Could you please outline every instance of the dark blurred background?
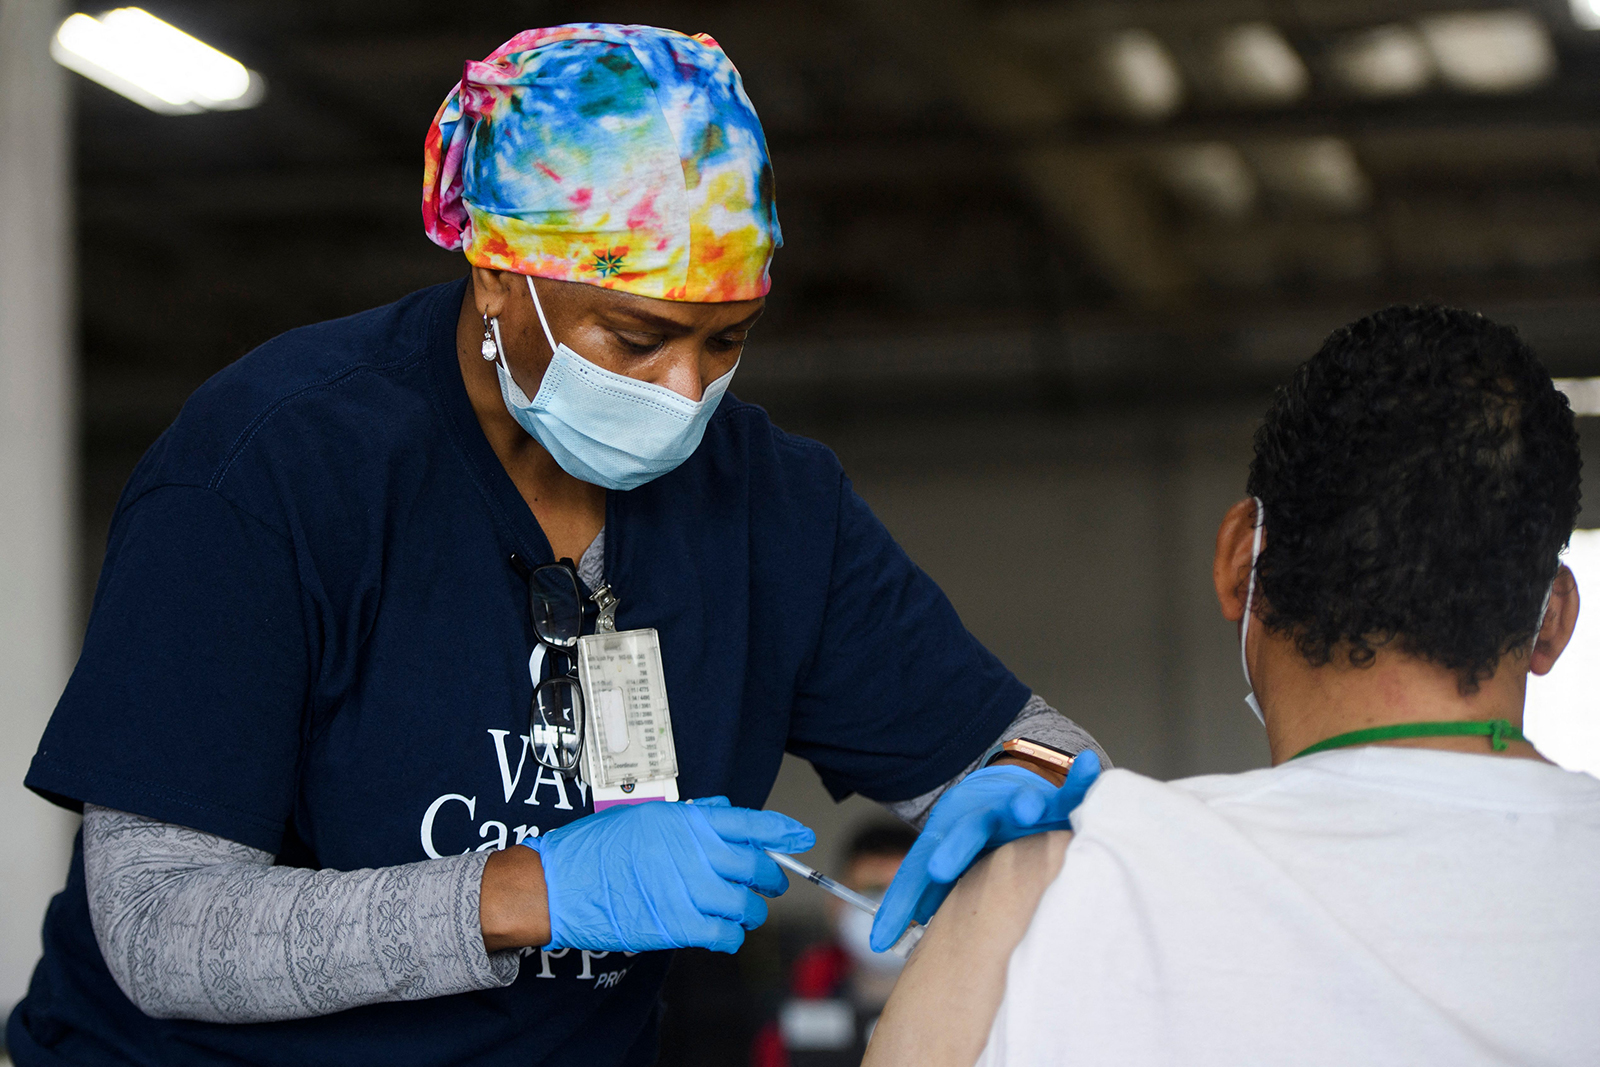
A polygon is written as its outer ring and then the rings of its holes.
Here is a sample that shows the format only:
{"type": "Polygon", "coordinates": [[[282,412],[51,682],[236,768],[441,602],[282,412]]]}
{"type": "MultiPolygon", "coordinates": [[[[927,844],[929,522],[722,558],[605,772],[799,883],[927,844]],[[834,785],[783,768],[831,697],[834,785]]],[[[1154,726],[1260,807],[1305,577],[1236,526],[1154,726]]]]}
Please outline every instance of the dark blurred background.
{"type": "MultiPolygon", "coordinates": [[[[1509,3],[1343,0],[1168,0],[963,3],[958,0],[815,0],[805,3],[419,3],[408,0],[148,0],[147,9],[262,72],[269,93],[255,110],[163,117],[73,75],[77,326],[81,347],[79,612],[92,589],[116,496],[135,462],[205,377],[281,330],[374,306],[465,271],[464,260],[427,242],[419,218],[422,134],[462,66],[526,27],[572,21],[646,22],[715,36],[739,67],[773,149],[784,237],[766,317],[753,335],[734,390],[791,430],[828,442],[891,529],[949,593],[969,626],[1038,692],[1097,733],[1120,764],[1166,777],[1264,764],[1266,747],[1243,704],[1233,629],[1217,617],[1208,576],[1214,524],[1243,490],[1251,432],[1272,388],[1335,327],[1385,303],[1439,300],[1516,324],[1559,377],[1600,376],[1600,41],[1586,0],[1509,3]]],[[[800,886],[737,960],[686,956],[669,1000],[667,1063],[738,1063],[798,947],[823,929],[821,903],[800,886]]],[[[771,804],[819,826],[818,866],[834,863],[843,831],[873,812],[859,797],[834,808],[806,766],[787,766],[771,804]]],[[[1599,525],[1600,482],[1590,473],[1588,525],[1599,525]]],[[[1593,473],[1600,434],[1582,419],[1593,473]]]]}

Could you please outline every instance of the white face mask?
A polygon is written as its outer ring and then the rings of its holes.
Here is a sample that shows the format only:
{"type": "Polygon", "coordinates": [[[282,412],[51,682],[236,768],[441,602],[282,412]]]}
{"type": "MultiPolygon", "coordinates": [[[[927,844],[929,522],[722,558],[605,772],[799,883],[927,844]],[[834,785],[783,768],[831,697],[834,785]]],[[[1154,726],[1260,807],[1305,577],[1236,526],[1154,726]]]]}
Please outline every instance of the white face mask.
{"type": "MultiPolygon", "coordinates": [[[[840,914],[836,923],[836,931],[840,944],[856,965],[867,971],[887,975],[897,974],[905,965],[906,961],[889,952],[873,952],[870,947],[870,938],[874,916],[854,907],[846,907],[840,914]]],[[[883,896],[882,892],[865,894],[880,903],[883,896]]]]}
{"type": "Polygon", "coordinates": [[[1259,497],[1251,497],[1255,504],[1255,516],[1250,568],[1244,614],[1240,631],[1240,644],[1241,664],[1249,692],[1244,700],[1260,723],[1265,726],[1264,716],[1254,691],[1246,653],[1246,642],[1253,606],[1253,594],[1256,581],[1256,567],[1262,543],[1264,527],[1264,505],[1259,497]]]}
{"type": "MultiPolygon", "coordinates": [[[[1553,589],[1555,578],[1553,577],[1544,595],[1539,613],[1539,623],[1529,647],[1530,657],[1537,644],[1553,594],[1553,589]]],[[[1557,573],[1559,576],[1559,566],[1557,573]]]]}
{"type": "Polygon", "coordinates": [[[585,482],[617,490],[633,489],[675,469],[694,453],[738,365],[705,387],[701,400],[693,401],[665,387],[616,374],[582,358],[565,344],[555,343],[531,277],[527,277],[528,288],[553,355],[537,393],[530,401],[508,371],[497,318],[490,320],[499,354],[496,366],[504,403],[517,422],[544,447],[567,473],[585,482]]]}

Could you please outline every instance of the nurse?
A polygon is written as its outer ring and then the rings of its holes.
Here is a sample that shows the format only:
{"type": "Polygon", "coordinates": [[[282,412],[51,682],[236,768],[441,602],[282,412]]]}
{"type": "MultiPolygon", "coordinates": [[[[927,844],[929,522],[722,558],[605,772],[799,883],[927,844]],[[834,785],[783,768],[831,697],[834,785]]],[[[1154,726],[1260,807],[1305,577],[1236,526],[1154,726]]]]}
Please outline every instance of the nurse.
{"type": "Polygon", "coordinates": [[[467,256],[469,276],[363,314],[290,332],[230,365],[198,390],[132,476],[117,510],[82,655],[33,761],[27,785],[86,816],[66,885],[46,917],[44,956],[5,1036],[16,1064],[646,1064],[653,1058],[660,983],[674,946],[735,950],[786,883],[764,850],[803,851],[814,842],[806,827],[761,807],[787,750],[809,760],[836,797],[859,791],[926,829],[880,914],[874,940],[892,941],[912,918],[926,918],[973,856],[1002,840],[1062,825],[1099,766],[1089,737],[1034,696],[964,630],[947,600],[873,518],[826,447],[784,433],[726,391],[769,287],[768,264],[780,238],[764,136],[734,68],[712,39],[644,27],[573,25],[524,32],[464,72],[426,137],[423,217],[430,238],[467,256]],[[1005,755],[999,745],[1019,737],[1082,754],[1069,778],[1005,755]]]}

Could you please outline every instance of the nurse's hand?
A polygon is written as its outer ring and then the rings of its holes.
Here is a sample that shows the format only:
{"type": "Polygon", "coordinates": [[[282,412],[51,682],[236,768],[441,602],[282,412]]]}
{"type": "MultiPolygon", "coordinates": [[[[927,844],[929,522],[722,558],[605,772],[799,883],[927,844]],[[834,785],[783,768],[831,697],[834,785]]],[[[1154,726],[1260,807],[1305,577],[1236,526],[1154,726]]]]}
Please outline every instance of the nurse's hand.
{"type": "Polygon", "coordinates": [[[893,879],[875,918],[870,942],[873,951],[884,952],[900,938],[912,921],[927,923],[950,892],[954,883],[982,853],[1032,833],[1070,829],[1069,817],[1100,773],[1099,757],[1087,748],[1076,757],[1063,785],[1058,786],[1033,771],[1014,765],[992,766],[973,772],[946,792],[935,805],[924,828],[893,879]]]}
{"type": "Polygon", "coordinates": [[[800,852],[815,846],[815,834],[796,820],[778,813],[730,807],[727,798],[718,797],[684,803],[656,802],[614,807],[521,842],[540,853],[546,890],[551,938],[548,947],[632,952],[694,946],[730,953],[740,948],[746,930],[758,927],[767,917],[766,897],[781,895],[789,884],[780,867],[762,851],[800,852]]]}

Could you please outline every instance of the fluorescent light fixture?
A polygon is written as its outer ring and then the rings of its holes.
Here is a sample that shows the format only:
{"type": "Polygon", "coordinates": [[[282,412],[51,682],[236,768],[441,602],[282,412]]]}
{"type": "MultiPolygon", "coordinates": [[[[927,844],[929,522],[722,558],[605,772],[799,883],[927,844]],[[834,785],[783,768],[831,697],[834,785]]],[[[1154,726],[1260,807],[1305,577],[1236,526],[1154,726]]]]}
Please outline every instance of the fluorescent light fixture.
{"type": "Polygon", "coordinates": [[[1434,61],[1420,35],[1410,26],[1396,24],[1380,27],[1346,38],[1335,46],[1330,57],[1330,65],[1338,80],[1356,94],[1371,98],[1408,95],[1424,89],[1435,75],[1434,61]]]}
{"type": "MultiPolygon", "coordinates": [[[[1552,670],[1543,677],[1530,675],[1525,706],[1525,732],[1542,754],[1565,768],[1600,775],[1600,610],[1581,611],[1573,637],[1552,670]]],[[[1592,606],[1600,600],[1600,529],[1575,530],[1563,561],[1576,575],[1581,596],[1587,591],[1592,606]]]]}
{"type": "Polygon", "coordinates": [[[1418,26],[1445,83],[1463,91],[1488,94],[1522,92],[1547,80],[1555,73],[1557,61],[1546,27],[1535,15],[1525,10],[1444,13],[1419,20],[1418,26]]]}
{"type": "Polygon", "coordinates": [[[1266,105],[1285,105],[1295,102],[1309,90],[1311,76],[1299,55],[1279,31],[1268,23],[1257,22],[1236,26],[1224,33],[1217,43],[1216,59],[1217,69],[1225,90],[1236,99],[1266,105]]]}
{"type": "Polygon", "coordinates": [[[1209,142],[1179,146],[1166,152],[1160,162],[1160,171],[1167,184],[1179,198],[1209,214],[1229,219],[1239,219],[1247,216],[1255,203],[1258,191],[1256,178],[1236,146],[1223,142],[1209,142]]]}
{"type": "Polygon", "coordinates": [[[1316,137],[1258,145],[1251,149],[1251,155],[1263,182],[1272,191],[1288,198],[1304,202],[1323,210],[1342,213],[1358,211],[1366,207],[1371,200],[1371,186],[1350,144],[1339,137],[1316,137]]]}
{"type": "Polygon", "coordinates": [[[1570,5],[1572,16],[1576,25],[1582,29],[1593,30],[1600,29],[1600,0],[1571,0],[1570,5]]]}
{"type": "Polygon", "coordinates": [[[79,12],[63,20],[51,43],[51,55],[57,62],[155,111],[166,114],[190,114],[210,110],[234,110],[256,106],[264,94],[264,81],[237,61],[138,7],[112,9],[97,18],[79,12]]]}
{"type": "MultiPolygon", "coordinates": [[[[1574,414],[1580,416],[1600,416],[1600,378],[1564,378],[1553,380],[1556,387],[1565,393],[1574,414]]],[[[1600,593],[1600,573],[1596,573],[1596,593],[1600,593]]],[[[1600,614],[1600,597],[1595,602],[1600,614]]]]}
{"type": "Polygon", "coordinates": [[[1104,60],[1114,107],[1131,117],[1145,121],[1159,121],[1172,115],[1183,104],[1184,86],[1180,72],[1169,51],[1155,35],[1142,29],[1129,29],[1115,36],[1106,45],[1104,60]]]}

